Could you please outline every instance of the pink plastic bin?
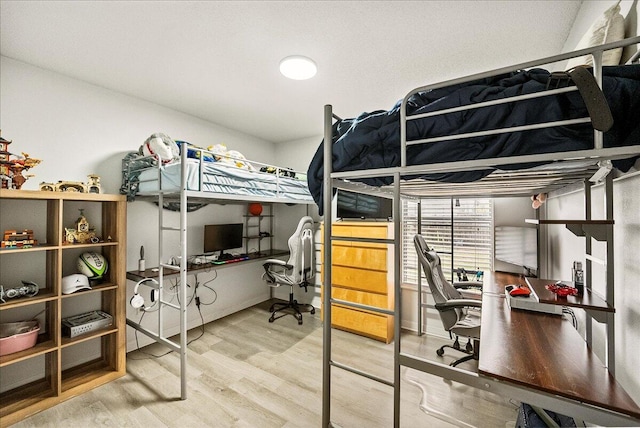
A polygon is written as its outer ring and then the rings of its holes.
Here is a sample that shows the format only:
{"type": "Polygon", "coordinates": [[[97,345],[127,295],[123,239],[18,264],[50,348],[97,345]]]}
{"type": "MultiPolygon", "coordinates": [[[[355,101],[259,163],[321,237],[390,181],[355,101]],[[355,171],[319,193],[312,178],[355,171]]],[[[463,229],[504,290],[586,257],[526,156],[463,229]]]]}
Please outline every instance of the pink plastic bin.
{"type": "Polygon", "coordinates": [[[0,323],[0,356],[18,352],[35,346],[40,328],[37,320],[28,321],[8,323],[0,323]]]}

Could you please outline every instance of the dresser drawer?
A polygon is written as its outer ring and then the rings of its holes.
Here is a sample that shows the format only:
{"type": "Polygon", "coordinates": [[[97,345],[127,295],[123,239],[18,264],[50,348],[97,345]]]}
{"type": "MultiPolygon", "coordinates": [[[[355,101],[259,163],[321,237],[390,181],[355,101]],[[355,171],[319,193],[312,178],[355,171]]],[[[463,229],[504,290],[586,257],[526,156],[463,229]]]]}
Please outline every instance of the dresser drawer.
{"type": "Polygon", "coordinates": [[[358,247],[354,246],[345,246],[334,244],[332,246],[332,266],[351,266],[358,267],[369,270],[387,271],[387,248],[358,247]]]}
{"type": "Polygon", "coordinates": [[[393,317],[385,315],[381,315],[340,306],[341,305],[332,305],[332,327],[344,330],[389,343],[393,340],[393,317]]]}
{"type": "Polygon", "coordinates": [[[344,288],[332,287],[332,298],[377,307],[384,309],[393,309],[393,295],[380,294],[346,289],[344,288]]]}
{"type": "Polygon", "coordinates": [[[331,283],[333,287],[343,287],[352,289],[372,292],[387,295],[391,287],[388,281],[387,272],[376,271],[358,268],[359,267],[333,266],[332,271],[332,281],[331,283]]]}

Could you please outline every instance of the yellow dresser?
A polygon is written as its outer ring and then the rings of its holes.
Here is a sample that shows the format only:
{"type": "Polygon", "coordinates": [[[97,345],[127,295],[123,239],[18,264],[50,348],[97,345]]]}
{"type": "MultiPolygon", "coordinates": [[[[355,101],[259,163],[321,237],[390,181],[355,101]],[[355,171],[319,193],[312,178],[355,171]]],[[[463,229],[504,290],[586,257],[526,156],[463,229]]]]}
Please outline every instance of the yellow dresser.
{"type": "MultiPolygon", "coordinates": [[[[386,244],[332,240],[332,298],[393,310],[394,305],[393,280],[392,264],[393,260],[391,246],[386,244]]],[[[393,340],[393,316],[347,307],[343,305],[332,304],[332,327],[344,330],[389,343],[393,340]]],[[[339,222],[332,225],[332,236],[341,236],[371,238],[392,238],[392,223],[384,222],[339,222]]],[[[321,259],[324,263],[324,245],[321,259]]],[[[321,293],[324,295],[324,286],[321,293]]]]}

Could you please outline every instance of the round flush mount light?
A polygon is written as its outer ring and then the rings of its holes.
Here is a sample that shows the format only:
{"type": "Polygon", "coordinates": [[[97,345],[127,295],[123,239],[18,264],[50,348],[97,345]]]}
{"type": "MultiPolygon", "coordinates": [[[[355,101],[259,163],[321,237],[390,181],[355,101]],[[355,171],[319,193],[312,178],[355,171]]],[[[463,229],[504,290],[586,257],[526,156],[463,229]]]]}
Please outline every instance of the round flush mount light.
{"type": "Polygon", "coordinates": [[[296,80],[304,80],[314,77],[317,71],[317,67],[314,61],[307,57],[296,55],[287,57],[281,60],[279,68],[281,73],[288,78],[296,80]]]}

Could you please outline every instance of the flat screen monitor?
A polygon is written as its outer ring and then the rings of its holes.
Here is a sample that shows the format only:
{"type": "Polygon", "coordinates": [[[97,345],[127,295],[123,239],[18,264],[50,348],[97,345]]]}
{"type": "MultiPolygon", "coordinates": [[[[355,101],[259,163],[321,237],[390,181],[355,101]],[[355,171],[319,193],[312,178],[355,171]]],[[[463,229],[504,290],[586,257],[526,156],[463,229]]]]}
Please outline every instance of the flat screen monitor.
{"type": "Polygon", "coordinates": [[[337,197],[337,217],[345,219],[382,219],[387,220],[392,218],[393,203],[392,199],[342,190],[338,190],[337,197]]]}
{"type": "Polygon", "coordinates": [[[218,258],[223,260],[226,256],[225,251],[242,247],[243,243],[243,223],[236,223],[234,224],[225,224],[205,225],[204,230],[204,252],[207,253],[220,252],[218,258]]]}

